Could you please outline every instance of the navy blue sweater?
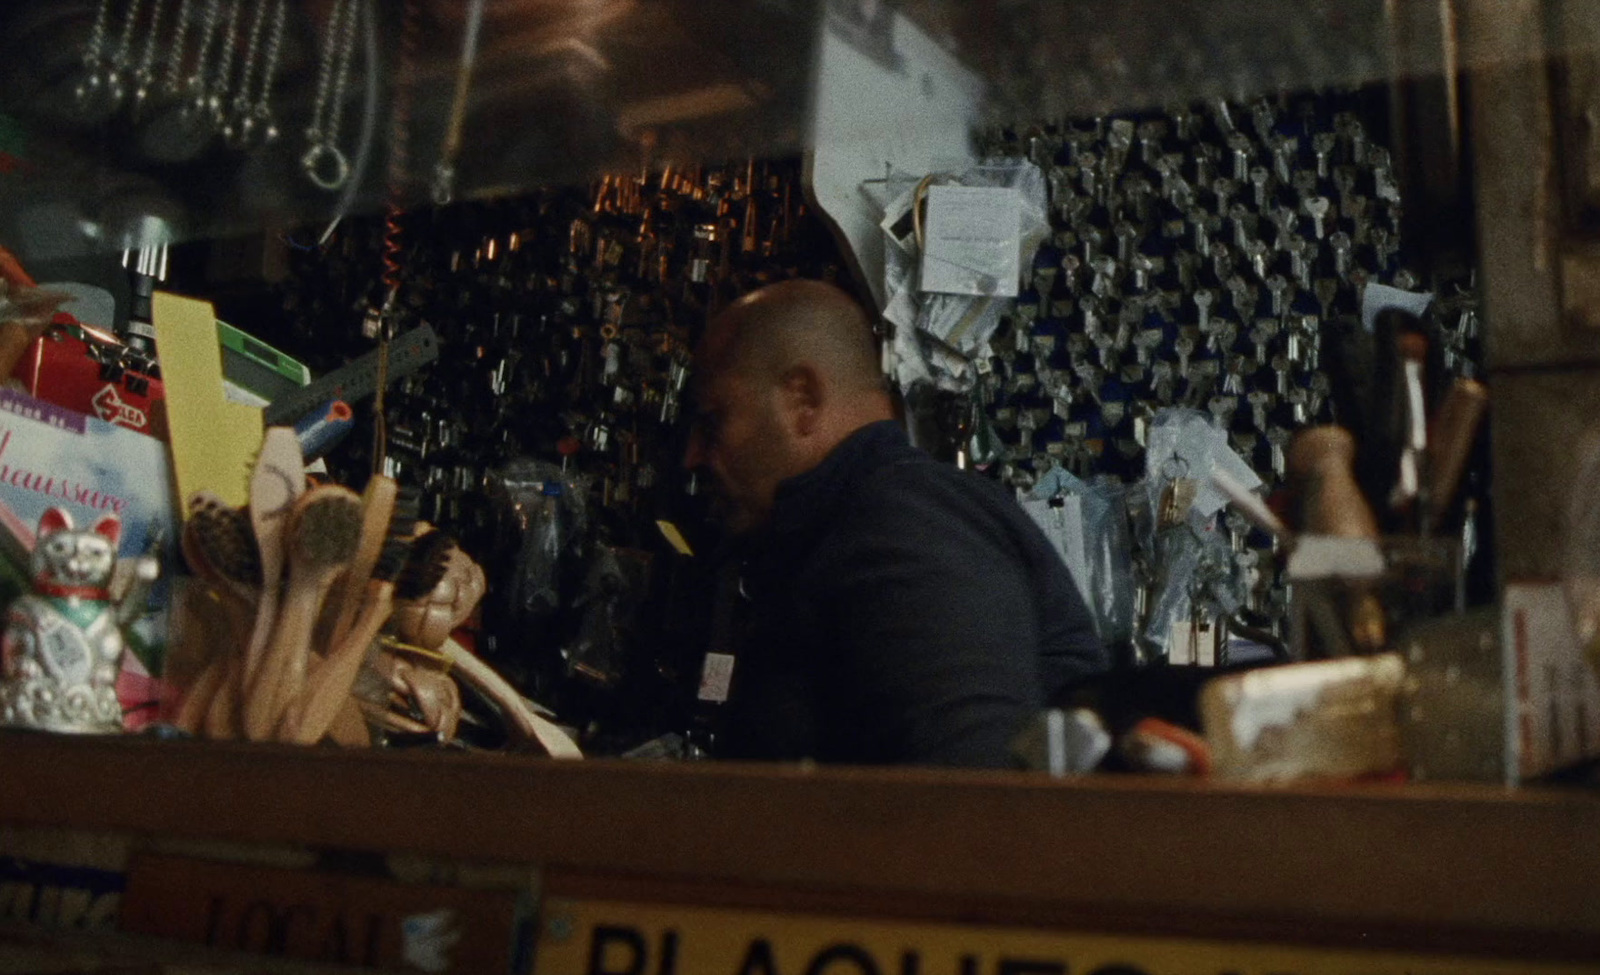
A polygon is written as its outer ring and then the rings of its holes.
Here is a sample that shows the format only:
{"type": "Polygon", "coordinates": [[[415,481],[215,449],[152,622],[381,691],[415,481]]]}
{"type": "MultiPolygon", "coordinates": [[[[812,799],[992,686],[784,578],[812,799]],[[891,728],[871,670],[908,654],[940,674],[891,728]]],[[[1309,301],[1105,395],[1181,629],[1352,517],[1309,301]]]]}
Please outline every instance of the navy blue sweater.
{"type": "Polygon", "coordinates": [[[1009,741],[1048,698],[1072,680],[1107,669],[1108,658],[1068,572],[1037,526],[998,484],[939,462],[910,444],[898,423],[885,421],[862,428],[837,447],[819,467],[780,484],[771,522],[747,561],[745,581],[751,604],[737,661],[721,753],[728,757],[875,764],[915,763],[991,767],[1010,766],[1009,741]]]}

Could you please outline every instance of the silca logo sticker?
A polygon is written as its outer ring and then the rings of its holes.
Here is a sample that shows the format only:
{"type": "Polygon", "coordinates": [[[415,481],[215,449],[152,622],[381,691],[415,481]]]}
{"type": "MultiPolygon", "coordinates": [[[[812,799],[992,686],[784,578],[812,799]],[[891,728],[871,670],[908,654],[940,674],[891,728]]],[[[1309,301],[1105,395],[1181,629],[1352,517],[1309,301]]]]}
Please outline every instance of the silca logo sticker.
{"type": "Polygon", "coordinates": [[[97,416],[104,421],[142,431],[148,426],[148,417],[145,411],[139,409],[123,401],[113,384],[106,384],[91,400],[97,416]]]}

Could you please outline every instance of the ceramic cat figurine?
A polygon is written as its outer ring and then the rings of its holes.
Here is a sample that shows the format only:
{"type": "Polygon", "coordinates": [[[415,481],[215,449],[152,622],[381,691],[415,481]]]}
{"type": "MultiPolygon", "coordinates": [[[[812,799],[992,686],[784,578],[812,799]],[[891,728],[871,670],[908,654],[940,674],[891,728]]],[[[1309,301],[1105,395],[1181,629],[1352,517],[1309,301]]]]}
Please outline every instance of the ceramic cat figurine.
{"type": "Polygon", "coordinates": [[[115,688],[125,648],[118,605],[111,600],[110,590],[122,525],[113,515],[101,519],[91,530],[76,529],[68,512],[55,507],[42,515],[30,564],[35,590],[16,599],[9,609],[0,654],[0,724],[65,732],[116,733],[122,729],[123,717],[115,688]]]}

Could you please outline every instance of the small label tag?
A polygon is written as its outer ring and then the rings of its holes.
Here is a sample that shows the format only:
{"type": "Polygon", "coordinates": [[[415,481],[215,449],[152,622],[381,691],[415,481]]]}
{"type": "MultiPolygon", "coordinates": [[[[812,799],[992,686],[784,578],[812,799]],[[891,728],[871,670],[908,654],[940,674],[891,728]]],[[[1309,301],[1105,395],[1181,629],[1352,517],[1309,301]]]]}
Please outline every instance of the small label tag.
{"type": "Polygon", "coordinates": [[[723,703],[728,699],[735,659],[734,655],[711,652],[706,655],[697,697],[700,701],[723,703]]]}

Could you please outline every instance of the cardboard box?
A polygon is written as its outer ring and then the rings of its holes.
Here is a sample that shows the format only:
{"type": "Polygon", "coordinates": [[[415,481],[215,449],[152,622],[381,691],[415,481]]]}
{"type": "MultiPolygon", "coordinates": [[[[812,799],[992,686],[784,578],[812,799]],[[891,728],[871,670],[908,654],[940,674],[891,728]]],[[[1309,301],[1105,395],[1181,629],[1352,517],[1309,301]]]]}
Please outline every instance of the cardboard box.
{"type": "Polygon", "coordinates": [[[1505,713],[1506,758],[1511,780],[1528,780],[1600,756],[1600,681],[1577,641],[1564,591],[1558,583],[1509,582],[1503,596],[1501,641],[1505,713]]]}

